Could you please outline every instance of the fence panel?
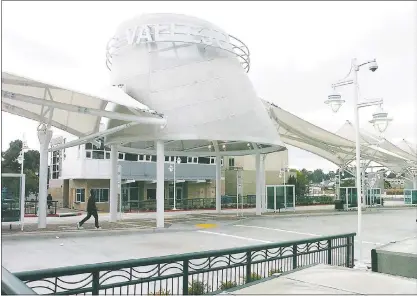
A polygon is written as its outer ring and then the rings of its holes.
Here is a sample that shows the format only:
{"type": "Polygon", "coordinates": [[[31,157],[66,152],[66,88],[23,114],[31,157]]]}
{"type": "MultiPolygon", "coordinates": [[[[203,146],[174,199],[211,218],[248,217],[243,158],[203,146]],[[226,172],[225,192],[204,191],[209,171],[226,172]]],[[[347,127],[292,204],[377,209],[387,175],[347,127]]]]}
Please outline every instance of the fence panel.
{"type": "Polygon", "coordinates": [[[317,238],[307,240],[279,243],[273,243],[255,246],[167,256],[163,257],[121,261],[53,269],[17,273],[16,276],[23,281],[36,292],[40,294],[72,295],[77,294],[123,294],[146,295],[198,295],[210,293],[227,289],[270,276],[275,273],[287,272],[296,268],[319,263],[350,267],[353,267],[353,240],[355,233],[317,238]]]}

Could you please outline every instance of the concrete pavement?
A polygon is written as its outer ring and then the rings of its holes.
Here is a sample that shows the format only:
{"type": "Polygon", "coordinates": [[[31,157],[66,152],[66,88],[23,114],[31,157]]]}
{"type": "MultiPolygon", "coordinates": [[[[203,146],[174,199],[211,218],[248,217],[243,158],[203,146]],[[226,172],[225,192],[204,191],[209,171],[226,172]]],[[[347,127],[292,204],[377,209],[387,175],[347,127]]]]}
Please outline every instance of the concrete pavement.
{"type": "MultiPolygon", "coordinates": [[[[201,229],[195,226],[200,221],[192,220],[176,223],[164,232],[147,233],[140,231],[122,234],[115,231],[106,233],[101,236],[83,235],[85,236],[36,238],[35,235],[30,241],[21,238],[12,240],[7,239],[2,241],[3,265],[12,272],[93,263],[159,256],[207,250],[220,249],[271,242],[280,242],[292,240],[300,240],[314,237],[352,232],[356,232],[357,223],[357,216],[351,213],[340,215],[325,215],[283,216],[266,216],[235,220],[224,220],[216,223],[215,228],[201,229]]],[[[415,221],[416,209],[405,208],[398,210],[377,211],[363,216],[363,228],[364,258],[366,263],[370,265],[370,252],[372,248],[415,235],[417,228],[415,221]]]]}

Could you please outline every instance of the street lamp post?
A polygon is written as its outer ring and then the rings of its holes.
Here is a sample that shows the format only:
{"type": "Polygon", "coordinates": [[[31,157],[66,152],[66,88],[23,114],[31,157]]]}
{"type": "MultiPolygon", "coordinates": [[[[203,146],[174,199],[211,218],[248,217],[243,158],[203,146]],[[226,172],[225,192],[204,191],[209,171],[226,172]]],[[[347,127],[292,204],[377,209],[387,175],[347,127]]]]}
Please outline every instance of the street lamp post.
{"type": "Polygon", "coordinates": [[[284,168],[281,168],[279,176],[281,178],[283,173],[283,178],[284,192],[284,196],[285,208],[287,204],[286,187],[286,173],[288,169],[287,167],[282,167],[284,168]]]}
{"type": "Polygon", "coordinates": [[[174,157],[174,162],[172,166],[172,163],[169,167],[170,172],[173,172],[173,192],[174,190],[173,197],[174,198],[173,205],[173,210],[177,210],[176,207],[176,164],[180,164],[181,162],[181,161],[180,157],[174,157]]]}
{"type": "Polygon", "coordinates": [[[357,64],[357,60],[353,58],[350,71],[348,75],[353,71],[353,79],[340,81],[332,85],[333,93],[327,97],[329,98],[324,102],[329,105],[334,112],[337,112],[345,101],[341,99],[340,94],[336,93],[335,88],[352,84],[354,85],[354,115],[356,151],[356,181],[358,205],[358,227],[357,234],[359,254],[358,262],[355,266],[355,268],[364,269],[368,268],[363,264],[362,241],[362,202],[361,183],[360,150],[360,140],[359,117],[359,109],[365,107],[379,105],[380,109],[373,114],[373,119],[370,121],[379,132],[382,133],[386,130],[388,124],[392,119],[388,118],[387,113],[382,110],[381,106],[383,103],[383,99],[367,100],[363,102],[359,102],[357,73],[363,65],[369,65],[369,69],[373,72],[377,70],[378,66],[375,59],[361,64],[357,64]]]}

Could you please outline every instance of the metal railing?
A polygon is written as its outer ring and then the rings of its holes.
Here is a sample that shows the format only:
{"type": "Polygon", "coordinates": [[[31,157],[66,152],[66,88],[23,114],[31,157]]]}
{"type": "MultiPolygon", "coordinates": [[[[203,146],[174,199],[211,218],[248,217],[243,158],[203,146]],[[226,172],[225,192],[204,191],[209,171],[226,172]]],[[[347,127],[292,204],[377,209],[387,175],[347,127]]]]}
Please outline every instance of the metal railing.
{"type": "Polygon", "coordinates": [[[290,271],[300,267],[321,263],[349,267],[353,267],[354,257],[354,233],[334,236],[330,236],[297,241],[274,243],[236,248],[141,259],[76,266],[16,273],[16,277],[23,281],[37,293],[42,294],[72,295],[77,294],[124,294],[147,295],[200,295],[228,289],[279,273],[290,271]]]}
{"type": "MultiPolygon", "coordinates": [[[[35,201],[37,200],[33,201],[25,201],[25,214],[32,214],[37,215],[38,209],[38,205],[39,201],[35,201]]],[[[57,212],[57,207],[58,201],[48,201],[47,204],[47,214],[51,214],[55,215],[57,212]]]]}
{"type": "MultiPolygon", "coordinates": [[[[204,197],[206,198],[191,198],[185,199],[181,198],[177,198],[176,203],[176,208],[184,210],[197,210],[216,209],[216,202],[215,198],[204,197]]],[[[123,211],[156,211],[156,200],[148,200],[134,201],[123,201],[122,204],[123,211]]],[[[308,196],[305,196],[296,198],[296,206],[300,206],[320,204],[326,205],[330,204],[334,204],[334,197],[328,196],[316,196],[312,197],[308,196]]],[[[243,200],[239,198],[239,207],[243,206],[243,208],[256,208],[256,195],[249,195],[247,196],[243,196],[243,200]]],[[[222,209],[236,209],[236,196],[222,196],[221,201],[222,209]]],[[[173,198],[165,199],[165,210],[173,209],[173,198]]],[[[291,206],[292,208],[292,201],[291,206]]]]}
{"type": "Polygon", "coordinates": [[[1,282],[1,294],[4,295],[36,295],[36,293],[26,285],[19,279],[5,268],[2,265],[1,282]]]}
{"type": "MultiPolygon", "coordinates": [[[[193,210],[216,209],[216,198],[197,198],[181,199],[177,198],[176,203],[176,208],[186,210],[193,210]]],[[[122,201],[123,206],[122,207],[124,211],[156,211],[156,200],[143,200],[141,201],[122,201]]],[[[256,196],[244,196],[243,199],[239,199],[239,205],[243,204],[243,208],[254,208],[256,205],[256,196]]],[[[222,207],[223,209],[232,208],[236,208],[236,197],[230,196],[223,196],[221,200],[222,207]]],[[[173,198],[168,198],[170,199],[165,199],[164,205],[166,210],[173,209],[173,198]]]]}

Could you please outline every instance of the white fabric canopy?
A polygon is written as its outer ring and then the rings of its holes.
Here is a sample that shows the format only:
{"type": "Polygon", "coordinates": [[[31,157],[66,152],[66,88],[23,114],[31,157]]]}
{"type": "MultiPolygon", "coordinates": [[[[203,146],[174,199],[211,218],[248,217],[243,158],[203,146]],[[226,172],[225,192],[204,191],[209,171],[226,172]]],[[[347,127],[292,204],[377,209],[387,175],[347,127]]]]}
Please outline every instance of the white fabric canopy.
{"type": "MultiPolygon", "coordinates": [[[[286,111],[272,103],[264,101],[265,106],[270,113],[271,118],[275,121],[279,133],[284,143],[313,153],[326,159],[341,167],[349,165],[356,158],[355,153],[355,146],[354,131],[351,125],[346,125],[335,134],[314,125],[286,111]]],[[[376,146],[377,142],[377,137],[370,139],[369,135],[361,135],[362,142],[361,149],[361,158],[368,160],[373,161],[382,165],[389,165],[404,168],[407,166],[407,159],[389,151],[376,146]]],[[[389,144],[383,146],[389,149],[390,147],[389,144]]]]}
{"type": "Polygon", "coordinates": [[[153,116],[155,115],[146,110],[146,107],[129,97],[121,90],[116,87],[110,87],[99,94],[95,95],[89,94],[56,84],[48,82],[44,82],[38,79],[25,77],[21,75],[6,72],[2,72],[2,111],[31,119],[41,123],[45,123],[79,137],[85,136],[99,131],[100,122],[103,116],[117,116],[119,115],[105,110],[118,105],[124,106],[126,110],[125,114],[118,114],[127,121],[134,121],[140,118],[153,116]]]}

